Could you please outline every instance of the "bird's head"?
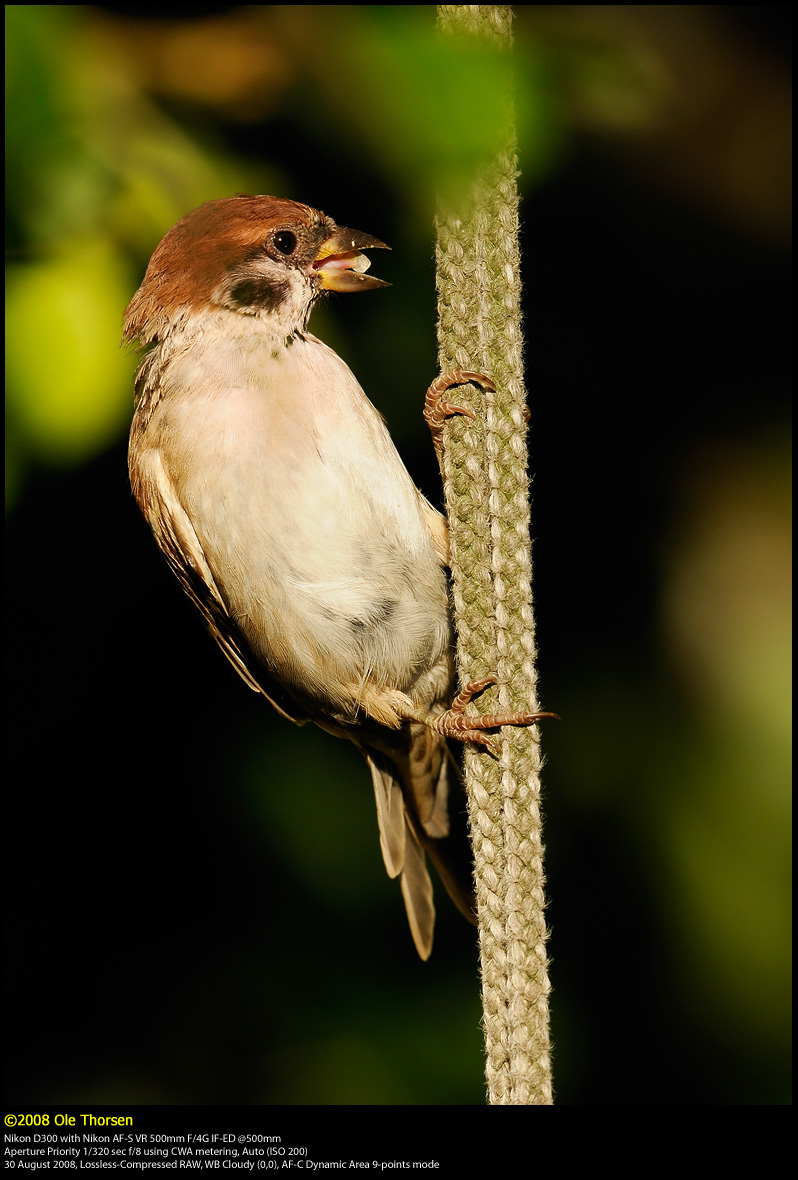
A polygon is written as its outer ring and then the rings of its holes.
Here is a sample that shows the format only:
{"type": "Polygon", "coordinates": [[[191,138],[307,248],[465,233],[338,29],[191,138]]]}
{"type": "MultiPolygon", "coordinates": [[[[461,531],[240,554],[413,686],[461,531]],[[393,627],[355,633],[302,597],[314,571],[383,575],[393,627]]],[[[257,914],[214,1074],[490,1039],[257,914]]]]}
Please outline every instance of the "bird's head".
{"type": "Polygon", "coordinates": [[[374,237],[339,226],[321,212],[289,200],[267,196],[240,196],[206,203],[182,218],[164,237],[153,254],[142,283],[125,312],[124,339],[147,345],[162,339],[169,330],[192,315],[220,309],[267,320],[281,336],[304,327],[313,302],[325,290],[348,292],[367,290],[390,285],[365,273],[370,263],[363,250],[389,247],[374,237]]]}

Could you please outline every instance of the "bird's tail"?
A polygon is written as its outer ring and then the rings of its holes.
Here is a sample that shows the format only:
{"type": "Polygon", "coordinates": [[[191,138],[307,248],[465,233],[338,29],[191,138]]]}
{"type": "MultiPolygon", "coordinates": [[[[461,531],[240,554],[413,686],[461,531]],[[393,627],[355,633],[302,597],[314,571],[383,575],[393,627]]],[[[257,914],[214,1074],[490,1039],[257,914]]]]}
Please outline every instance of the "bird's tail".
{"type": "Polygon", "coordinates": [[[423,725],[411,722],[395,735],[396,740],[387,749],[382,741],[379,750],[370,745],[362,747],[373,777],[382,852],[387,872],[392,877],[401,876],[401,886],[412,935],[419,954],[425,961],[431,952],[435,917],[432,885],[427,867],[425,852],[429,854],[449,895],[469,921],[475,922],[475,903],[473,887],[473,868],[465,814],[465,797],[461,777],[444,739],[423,725]]]}

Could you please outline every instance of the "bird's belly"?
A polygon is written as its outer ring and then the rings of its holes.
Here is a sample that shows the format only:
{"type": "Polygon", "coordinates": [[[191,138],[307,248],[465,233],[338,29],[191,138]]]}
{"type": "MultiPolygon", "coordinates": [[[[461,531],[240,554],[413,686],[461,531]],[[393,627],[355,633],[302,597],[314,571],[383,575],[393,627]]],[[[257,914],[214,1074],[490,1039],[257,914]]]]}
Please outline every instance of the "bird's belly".
{"type": "Polygon", "coordinates": [[[358,700],[366,687],[408,692],[433,669],[448,663],[451,638],[446,577],[420,509],[420,498],[392,445],[375,456],[371,440],[358,438],[359,417],[348,423],[351,456],[327,438],[316,420],[313,429],[289,408],[290,423],[282,423],[283,404],[272,400],[266,422],[262,405],[242,393],[241,413],[231,412],[230,394],[218,419],[211,413],[199,456],[194,449],[191,462],[174,461],[175,469],[184,472],[178,493],[193,525],[228,612],[268,670],[306,703],[338,716],[357,714],[358,700]],[[287,445],[273,446],[275,437],[282,437],[287,445]]]}

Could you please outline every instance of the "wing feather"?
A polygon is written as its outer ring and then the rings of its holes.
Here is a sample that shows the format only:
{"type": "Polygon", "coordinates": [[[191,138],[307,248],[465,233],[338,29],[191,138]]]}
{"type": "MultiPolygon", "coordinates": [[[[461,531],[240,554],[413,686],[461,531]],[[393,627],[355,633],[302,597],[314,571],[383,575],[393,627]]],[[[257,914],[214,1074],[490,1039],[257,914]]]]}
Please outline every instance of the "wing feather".
{"type": "Polygon", "coordinates": [[[216,583],[199,539],[188,515],[182,505],[156,449],[146,451],[146,461],[140,456],[140,468],[131,472],[131,482],[140,506],[170,567],[185,591],[203,617],[212,635],[227,658],[247,685],[254,691],[262,693],[277,711],[296,724],[303,724],[310,719],[304,710],[262,664],[232,620],[216,583]]]}

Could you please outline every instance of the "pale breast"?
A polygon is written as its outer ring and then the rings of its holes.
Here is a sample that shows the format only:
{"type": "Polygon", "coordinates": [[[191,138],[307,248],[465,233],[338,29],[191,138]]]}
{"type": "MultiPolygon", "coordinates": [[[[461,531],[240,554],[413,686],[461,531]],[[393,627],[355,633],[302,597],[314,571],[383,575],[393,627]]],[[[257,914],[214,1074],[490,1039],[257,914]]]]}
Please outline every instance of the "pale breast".
{"type": "Polygon", "coordinates": [[[429,512],[402,463],[382,421],[341,359],[313,337],[295,338],[290,346],[250,333],[245,341],[226,338],[175,357],[165,373],[168,395],[161,402],[148,430],[151,442],[158,447],[182,505],[190,517],[228,610],[264,663],[289,686],[299,685],[341,709],[343,699],[351,700],[353,684],[369,683],[406,692],[433,667],[447,660],[451,640],[446,577],[427,522],[429,512]]]}

